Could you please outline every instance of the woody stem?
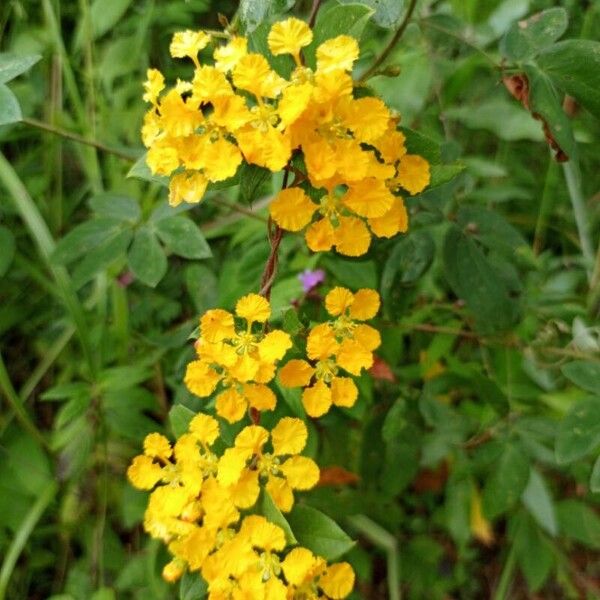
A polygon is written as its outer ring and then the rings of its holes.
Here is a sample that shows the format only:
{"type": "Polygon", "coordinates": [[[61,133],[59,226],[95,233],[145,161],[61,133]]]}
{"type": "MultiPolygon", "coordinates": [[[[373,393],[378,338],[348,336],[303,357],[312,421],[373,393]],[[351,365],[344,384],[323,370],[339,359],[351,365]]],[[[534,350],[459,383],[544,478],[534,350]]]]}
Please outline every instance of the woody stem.
{"type": "MultiPolygon", "coordinates": [[[[259,294],[264,296],[269,301],[271,292],[277,269],[279,247],[283,236],[283,231],[278,225],[274,224],[270,217],[267,225],[270,244],[270,253],[268,258],[262,275],[259,294]]],[[[288,188],[289,171],[286,167],[283,180],[282,189],[288,188]]]]}

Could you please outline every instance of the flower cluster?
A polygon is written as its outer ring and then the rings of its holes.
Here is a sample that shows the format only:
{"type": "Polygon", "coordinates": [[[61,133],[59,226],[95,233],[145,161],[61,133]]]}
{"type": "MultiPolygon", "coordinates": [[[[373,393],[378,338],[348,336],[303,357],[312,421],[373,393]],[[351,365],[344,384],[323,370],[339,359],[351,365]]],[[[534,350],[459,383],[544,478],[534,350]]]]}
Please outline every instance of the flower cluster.
{"type": "Polygon", "coordinates": [[[192,59],[195,73],[190,81],[180,81],[166,92],[164,78],[158,70],[149,70],[144,99],[152,105],[145,117],[142,136],[148,149],[147,162],[153,173],[170,177],[170,203],[200,202],[209,182],[218,182],[233,177],[242,161],[276,171],[286,168],[292,157],[303,158],[306,182],[282,191],[271,205],[271,216],[282,229],[293,231],[305,230],[306,243],[312,251],[326,251],[334,248],[343,255],[358,256],[368,251],[372,234],[379,237],[390,237],[407,229],[408,216],[400,192],[419,193],[429,184],[429,165],[421,156],[406,153],[404,135],[396,129],[399,119],[378,97],[354,97],[355,87],[351,73],[359,54],[358,42],[350,36],[341,35],[325,41],[316,48],[314,70],[304,63],[302,50],[313,43],[313,34],[307,23],[292,17],[273,25],[268,36],[268,45],[272,56],[291,55],[295,66],[287,80],[274,70],[263,55],[249,52],[246,37],[234,36],[224,45],[217,45],[212,52],[214,64],[201,64],[198,55],[214,41],[204,31],[175,33],[171,46],[172,57],[192,59]]]}
{"type": "Polygon", "coordinates": [[[280,369],[279,374],[282,385],[289,387],[303,387],[302,401],[307,414],[312,417],[320,417],[329,411],[332,405],[343,407],[353,407],[358,396],[358,390],[352,378],[340,374],[340,370],[354,376],[359,376],[364,369],[369,369],[373,363],[373,351],[382,343],[377,330],[362,322],[375,317],[380,305],[380,299],[376,290],[362,289],[354,294],[346,288],[337,287],[331,290],[325,298],[326,309],[333,319],[315,326],[309,331],[306,347],[306,354],[309,361],[302,359],[291,359],[280,369]]]}
{"type": "Polygon", "coordinates": [[[275,366],[292,344],[288,334],[278,329],[264,333],[264,325],[271,315],[270,303],[261,295],[250,294],[237,301],[235,314],[239,321],[244,321],[245,327],[236,327],[234,315],[224,310],[214,309],[206,312],[200,320],[200,336],[196,343],[197,359],[188,365],[185,377],[185,384],[191,392],[201,397],[210,396],[219,385],[221,390],[216,399],[216,413],[231,423],[241,420],[249,408],[259,411],[272,410],[276,407],[276,396],[265,384],[272,380],[275,374],[275,366]]]}
{"type": "Polygon", "coordinates": [[[352,590],[354,575],[348,563],[330,565],[304,548],[297,547],[284,554],[288,546],[284,531],[261,515],[252,514],[242,517],[241,511],[248,511],[257,503],[262,483],[283,511],[290,510],[294,501],[292,489],[309,489],[317,483],[320,471],[312,460],[298,454],[305,448],[308,430],[301,420],[283,417],[270,433],[260,426],[248,426],[239,433],[233,446],[218,456],[214,447],[220,432],[218,421],[209,415],[198,414],[190,422],[188,431],[172,446],[165,437],[157,433],[149,434],[144,441],[144,453],[134,458],[127,475],[134,487],[151,492],[144,520],[145,531],[166,543],[173,558],[164,568],[163,575],[169,581],[177,580],[186,569],[200,572],[209,585],[209,599],[214,600],[247,597],[260,599],[317,598],[343,598],[352,590]],[[270,439],[271,452],[265,449],[270,439]]]}

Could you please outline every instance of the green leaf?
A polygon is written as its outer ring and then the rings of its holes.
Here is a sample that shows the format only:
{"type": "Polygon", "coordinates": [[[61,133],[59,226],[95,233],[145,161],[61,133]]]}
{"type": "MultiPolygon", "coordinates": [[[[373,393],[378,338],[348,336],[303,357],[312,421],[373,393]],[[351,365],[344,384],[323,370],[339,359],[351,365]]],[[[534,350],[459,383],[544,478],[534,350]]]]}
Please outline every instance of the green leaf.
{"type": "Polygon", "coordinates": [[[430,182],[426,190],[427,191],[445,184],[451,181],[463,172],[466,167],[462,164],[457,162],[450,164],[430,165],[430,182]]]}
{"type": "Polygon", "coordinates": [[[374,11],[372,18],[379,26],[389,29],[395,28],[399,24],[400,20],[404,13],[405,4],[405,0],[340,0],[342,4],[363,4],[374,11]]]}
{"type": "Polygon", "coordinates": [[[240,169],[240,200],[246,204],[250,204],[260,196],[262,190],[270,179],[272,174],[269,170],[255,165],[250,165],[244,162],[240,169]]]}
{"type": "MultiPolygon", "coordinates": [[[[121,19],[132,2],[132,0],[111,0],[109,3],[104,0],[94,0],[90,8],[89,16],[92,38],[97,39],[111,30],[121,19]]],[[[83,18],[79,20],[81,26],[77,34],[76,41],[76,46],[81,46],[85,39],[85,23],[83,18]]]]}
{"type": "Polygon", "coordinates": [[[557,504],[557,514],[560,530],[563,535],[568,538],[576,541],[596,550],[600,549],[600,519],[592,509],[576,499],[567,499],[557,504]]]}
{"type": "Polygon", "coordinates": [[[169,420],[173,433],[177,438],[187,433],[189,424],[196,414],[193,411],[181,404],[176,404],[169,410],[169,420]]]}
{"type": "Polygon", "coordinates": [[[491,331],[505,329],[511,325],[516,315],[516,306],[509,296],[507,288],[500,275],[493,267],[471,238],[467,236],[453,225],[448,231],[444,242],[443,257],[445,275],[453,290],[459,298],[463,299],[475,317],[477,326],[481,331],[491,331]]]}
{"type": "Polygon", "coordinates": [[[527,65],[525,69],[529,82],[529,106],[532,114],[541,116],[559,146],[568,157],[574,157],[576,153],[576,146],[571,124],[562,107],[562,103],[550,79],[535,66],[527,65]]]}
{"type": "Polygon", "coordinates": [[[3,226],[0,226],[0,277],[2,277],[8,270],[13,260],[15,253],[15,239],[13,233],[7,228],[3,226]]]}
{"type": "Polygon", "coordinates": [[[558,532],[558,526],[553,501],[545,481],[539,472],[532,468],[530,472],[528,483],[523,493],[522,498],[523,503],[533,517],[543,529],[553,536],[556,536],[558,532]]]}
{"type": "Polygon", "coordinates": [[[135,178],[144,180],[152,183],[156,183],[167,188],[170,181],[168,177],[152,174],[152,173],[146,161],[146,153],[144,153],[134,164],[129,170],[126,176],[128,178],[135,178]]]}
{"type": "Polygon", "coordinates": [[[102,193],[92,197],[89,201],[90,207],[97,216],[111,218],[136,223],[142,214],[138,203],[135,199],[125,196],[109,193],[102,193]]]}
{"type": "Polygon", "coordinates": [[[159,238],[172,252],[182,257],[192,259],[202,259],[211,257],[212,253],[208,244],[201,231],[195,223],[185,216],[179,215],[156,222],[154,226],[159,238]]]}
{"type": "Polygon", "coordinates": [[[5,84],[0,84],[0,125],[5,125],[21,121],[22,117],[21,109],[18,100],[11,90],[5,84]]]}
{"type": "Polygon", "coordinates": [[[329,561],[334,561],[352,548],[355,543],[330,517],[311,507],[303,505],[296,505],[287,518],[293,532],[299,543],[313,552],[329,561]]]}
{"type": "Polygon", "coordinates": [[[512,443],[508,443],[505,447],[486,482],[483,494],[483,510],[487,517],[492,519],[504,513],[514,506],[525,489],[529,478],[529,463],[521,448],[512,443]]]}
{"type": "Polygon", "coordinates": [[[538,66],[552,79],[555,84],[567,93],[576,98],[578,102],[598,118],[600,118],[600,95],[598,91],[600,87],[600,42],[581,39],[579,40],[566,40],[555,44],[542,52],[537,59],[538,66]]]}
{"type": "Polygon", "coordinates": [[[349,3],[341,4],[335,0],[322,7],[318,14],[313,33],[313,42],[305,50],[305,56],[308,64],[314,67],[315,63],[316,50],[320,44],[343,33],[355,38],[360,41],[364,29],[369,19],[374,13],[373,9],[359,3],[349,3]]]}
{"type": "Polygon", "coordinates": [[[86,283],[101,271],[107,268],[119,259],[125,258],[127,249],[133,236],[130,230],[118,232],[111,238],[106,241],[84,256],[74,269],[72,276],[73,286],[77,289],[86,283]]]}
{"type": "Polygon", "coordinates": [[[510,257],[517,251],[528,246],[527,242],[520,232],[514,227],[498,212],[479,206],[469,205],[460,207],[457,216],[457,222],[462,229],[468,229],[476,239],[491,250],[497,251],[510,257]]]}
{"type": "Polygon", "coordinates": [[[167,259],[154,233],[147,226],[143,226],[136,232],[134,240],[128,252],[128,264],[135,277],[145,284],[151,287],[155,287],[165,274],[167,270],[167,259]]]}
{"type": "Polygon", "coordinates": [[[208,591],[208,587],[206,582],[198,572],[191,573],[186,571],[182,577],[179,588],[179,600],[201,600],[206,597],[208,591]]]}
{"type": "Polygon", "coordinates": [[[600,455],[596,460],[594,465],[590,479],[590,489],[592,492],[597,494],[600,493],[600,455]]]}
{"type": "Polygon", "coordinates": [[[500,50],[509,60],[521,61],[532,57],[561,37],[567,29],[568,23],[568,14],[564,8],[552,8],[536,14],[526,19],[513,23],[500,42],[500,50]]]}
{"type": "Polygon", "coordinates": [[[600,444],[600,398],[593,398],[575,402],[570,409],[560,425],[556,440],[555,449],[557,461],[562,464],[573,462],[585,456],[600,444]]]}
{"type": "Polygon", "coordinates": [[[121,221],[113,218],[108,218],[104,217],[90,220],[78,225],[59,241],[51,257],[54,262],[61,263],[68,263],[90,252],[113,238],[122,230],[121,221]]]}
{"type": "Polygon", "coordinates": [[[285,533],[286,540],[288,545],[294,545],[298,543],[288,522],[274,502],[269,493],[263,489],[260,496],[259,501],[258,512],[270,521],[281,528],[285,533]]]}
{"type": "Polygon", "coordinates": [[[547,579],[554,563],[554,555],[552,547],[532,521],[533,520],[520,513],[519,518],[518,528],[513,542],[516,555],[519,565],[527,582],[528,588],[533,592],[537,591],[544,583],[547,579]]]}
{"type": "Polygon", "coordinates": [[[27,55],[18,55],[10,53],[0,53],[0,84],[6,83],[10,81],[28,70],[41,59],[41,56],[37,54],[27,55]]]}
{"type": "Polygon", "coordinates": [[[507,397],[498,385],[492,380],[479,372],[472,377],[472,382],[475,392],[481,400],[487,403],[501,416],[506,415],[510,409],[507,397]]]}
{"type": "Polygon", "coordinates": [[[589,361],[581,360],[575,360],[564,365],[561,369],[563,375],[576,385],[586,390],[595,394],[600,395],[600,364],[589,361]]]}
{"type": "Polygon", "coordinates": [[[245,29],[246,33],[251,33],[265,20],[270,16],[283,13],[290,9],[294,4],[296,0],[240,0],[239,7],[239,15],[245,29]]]}
{"type": "Polygon", "coordinates": [[[406,139],[405,144],[408,154],[418,154],[425,158],[431,164],[439,164],[441,161],[441,147],[439,142],[415,130],[402,126],[398,128],[404,135],[406,139]]]}

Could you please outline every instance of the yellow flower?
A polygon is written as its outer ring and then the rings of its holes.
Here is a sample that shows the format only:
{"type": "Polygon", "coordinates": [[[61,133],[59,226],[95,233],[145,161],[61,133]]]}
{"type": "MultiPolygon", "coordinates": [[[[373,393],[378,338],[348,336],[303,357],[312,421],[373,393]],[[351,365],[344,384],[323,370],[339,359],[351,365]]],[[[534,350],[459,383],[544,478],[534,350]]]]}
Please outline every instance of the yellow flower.
{"type": "Polygon", "coordinates": [[[234,315],[221,309],[208,310],[200,319],[200,336],[196,344],[198,359],[188,364],[184,381],[190,391],[200,397],[210,396],[221,383],[221,389],[216,399],[216,413],[232,424],[243,418],[249,408],[259,411],[274,410],[277,396],[265,385],[274,377],[276,364],[291,346],[290,336],[279,329],[266,333],[261,329],[253,330],[253,325],[266,323],[271,314],[271,306],[265,298],[257,294],[247,294],[236,303],[236,316],[246,322],[245,328],[236,329],[234,315]]]}
{"type": "Polygon", "coordinates": [[[306,23],[296,18],[292,17],[283,21],[279,21],[272,26],[268,36],[268,45],[273,55],[291,54],[298,65],[300,65],[300,52],[303,47],[307,46],[312,42],[313,36],[312,32],[306,23]]]}
{"type": "Polygon", "coordinates": [[[247,54],[247,39],[240,36],[235,36],[225,45],[220,46],[214,50],[215,67],[219,70],[225,72],[229,72],[236,66],[240,59],[247,54]]]}
{"type": "Polygon", "coordinates": [[[400,160],[396,181],[405,189],[413,195],[423,191],[430,181],[430,171],[429,164],[425,159],[418,155],[405,154],[400,160]]]}
{"type": "Polygon", "coordinates": [[[279,421],[270,434],[265,428],[255,425],[246,427],[237,435],[233,448],[227,449],[219,461],[218,480],[225,486],[234,486],[248,471],[255,471],[279,508],[287,513],[292,508],[294,501],[293,490],[307,490],[316,485],[319,477],[319,469],[313,460],[298,454],[304,449],[308,433],[305,424],[299,419],[284,417],[279,421]],[[264,447],[271,437],[272,452],[265,452],[264,447]]]}
{"type": "Polygon", "coordinates": [[[359,55],[359,47],[356,39],[346,35],[341,35],[326,41],[319,46],[316,53],[317,61],[317,70],[322,73],[325,73],[338,70],[347,71],[351,71],[354,63],[359,55]]]}
{"type": "Polygon", "coordinates": [[[286,82],[278,75],[271,68],[265,57],[259,54],[251,53],[240,58],[233,70],[233,81],[236,87],[249,92],[258,98],[276,98],[281,92],[284,87],[286,82]]]}
{"type": "Polygon", "coordinates": [[[164,89],[165,85],[164,77],[161,72],[156,69],[147,69],[147,80],[144,84],[145,93],[143,96],[143,100],[156,105],[160,92],[164,89]]]}
{"type": "Polygon", "coordinates": [[[387,238],[392,237],[400,232],[406,232],[408,228],[408,214],[402,198],[396,196],[394,202],[387,213],[380,217],[368,219],[368,223],[371,230],[376,236],[387,238]]]}
{"type": "Polygon", "coordinates": [[[305,227],[310,221],[314,212],[318,209],[318,205],[314,204],[302,189],[296,187],[284,189],[280,192],[270,206],[270,214],[280,227],[289,231],[298,231],[305,227]]]}
{"type": "Polygon", "coordinates": [[[197,66],[199,66],[197,56],[199,52],[207,46],[212,38],[203,31],[197,31],[187,30],[182,32],[177,32],[173,35],[170,47],[170,53],[173,58],[183,58],[188,57],[192,59],[197,66]]]}
{"type": "Polygon", "coordinates": [[[208,181],[204,175],[198,172],[185,171],[172,176],[169,185],[169,196],[168,201],[171,206],[178,206],[182,202],[193,203],[197,203],[201,201],[208,185],[208,181]]]}

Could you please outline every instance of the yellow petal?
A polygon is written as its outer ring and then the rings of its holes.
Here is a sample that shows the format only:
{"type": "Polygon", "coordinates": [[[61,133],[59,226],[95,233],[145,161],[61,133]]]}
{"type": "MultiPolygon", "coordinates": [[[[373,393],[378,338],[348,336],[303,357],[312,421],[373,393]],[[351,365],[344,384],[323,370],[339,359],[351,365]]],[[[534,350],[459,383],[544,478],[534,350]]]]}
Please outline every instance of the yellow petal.
{"type": "Polygon", "coordinates": [[[265,57],[259,54],[252,53],[242,57],[233,70],[233,80],[236,87],[242,89],[251,93],[258,97],[271,98],[277,97],[285,86],[285,81],[271,69],[265,57]]]}
{"type": "Polygon", "coordinates": [[[143,96],[143,101],[156,104],[160,92],[165,88],[165,82],[164,77],[161,72],[156,69],[147,69],[147,79],[144,85],[145,92],[143,96]]]}
{"type": "Polygon", "coordinates": [[[148,151],[146,158],[146,162],[152,173],[158,175],[168,176],[180,166],[179,154],[177,150],[167,138],[163,140],[157,140],[148,151]]]}
{"type": "Polygon", "coordinates": [[[288,417],[283,417],[273,429],[271,433],[271,438],[273,447],[273,451],[275,455],[297,454],[303,450],[306,444],[308,433],[305,423],[301,419],[288,417]]]}
{"type": "Polygon", "coordinates": [[[369,219],[368,224],[374,234],[378,237],[382,237],[387,238],[392,237],[399,232],[406,232],[408,228],[408,215],[402,198],[395,197],[395,201],[389,211],[381,217],[369,219]]]}
{"type": "Polygon", "coordinates": [[[285,364],[279,371],[279,376],[281,383],[284,387],[303,387],[308,385],[314,373],[314,369],[307,361],[296,359],[292,359],[285,364]]]}
{"type": "Polygon", "coordinates": [[[222,72],[211,66],[203,66],[195,71],[192,83],[192,100],[197,104],[212,102],[221,97],[228,97],[233,95],[234,93],[230,83],[222,72]]]}
{"type": "Polygon", "coordinates": [[[279,101],[278,106],[278,113],[282,123],[286,126],[290,126],[302,115],[308,106],[312,96],[313,90],[313,86],[308,83],[302,84],[292,85],[285,88],[279,101]]]}
{"type": "Polygon", "coordinates": [[[269,438],[269,432],[264,428],[257,425],[246,426],[236,437],[235,442],[235,447],[246,451],[250,454],[261,454],[262,448],[269,438]]]}
{"type": "Polygon", "coordinates": [[[247,408],[247,400],[238,391],[233,388],[228,388],[216,397],[216,411],[218,415],[226,420],[230,423],[234,423],[242,419],[246,412],[247,408]]]}
{"type": "Polygon", "coordinates": [[[234,144],[221,138],[212,143],[207,144],[203,158],[203,165],[204,173],[209,180],[215,182],[222,181],[234,176],[238,167],[242,161],[242,156],[238,147],[234,144]]]}
{"type": "Polygon", "coordinates": [[[359,375],[362,369],[369,369],[373,363],[373,356],[371,352],[366,349],[356,340],[346,339],[341,344],[338,352],[336,358],[338,365],[353,375],[359,375]]]}
{"type": "Polygon", "coordinates": [[[327,251],[331,249],[335,241],[335,232],[329,220],[325,219],[322,219],[310,225],[306,231],[305,236],[306,242],[309,249],[315,252],[327,251]]]}
{"type": "Polygon", "coordinates": [[[247,106],[243,97],[236,95],[222,96],[212,100],[213,112],[210,117],[210,122],[225,128],[230,132],[234,133],[240,128],[247,124],[252,119],[252,115],[247,106]]]}
{"type": "Polygon", "coordinates": [[[167,460],[171,456],[172,452],[171,446],[169,440],[164,436],[158,433],[151,433],[146,436],[143,443],[144,449],[144,454],[152,458],[159,458],[163,460],[167,460]]]}
{"type": "Polygon", "coordinates": [[[138,489],[145,490],[151,490],[162,477],[162,470],[160,466],[154,463],[151,457],[144,455],[139,455],[134,458],[127,471],[127,476],[132,485],[138,489]]]}
{"type": "Polygon", "coordinates": [[[373,318],[378,312],[380,305],[380,298],[378,292],[375,290],[367,288],[362,288],[354,296],[354,301],[350,309],[350,314],[351,318],[362,321],[373,318]]]}
{"type": "Polygon", "coordinates": [[[354,405],[358,396],[358,390],[354,382],[351,378],[343,377],[333,377],[331,384],[332,403],[336,406],[350,408],[354,405]]]}
{"type": "Polygon", "coordinates": [[[272,55],[290,54],[297,57],[303,47],[307,46],[312,42],[313,36],[312,32],[307,24],[303,21],[293,17],[277,22],[272,26],[267,39],[272,55]]]}
{"type": "Polygon", "coordinates": [[[198,441],[208,445],[212,445],[219,435],[220,433],[219,425],[216,419],[207,414],[199,413],[190,421],[189,430],[198,441]]]}
{"type": "Polygon", "coordinates": [[[355,139],[359,140],[362,142],[369,143],[381,137],[387,129],[390,116],[389,110],[381,99],[372,97],[367,97],[354,100],[347,105],[348,109],[344,113],[342,118],[347,127],[353,131],[355,139]]]}
{"type": "Polygon", "coordinates": [[[404,135],[401,131],[397,131],[395,122],[392,121],[388,126],[387,131],[377,140],[372,143],[377,149],[386,163],[394,163],[401,159],[406,153],[405,140],[406,139],[404,135]]]}
{"type": "Polygon", "coordinates": [[[329,566],[321,576],[319,580],[319,587],[333,600],[343,599],[349,595],[352,591],[354,586],[355,576],[353,569],[346,561],[329,566]]]}
{"type": "Polygon", "coordinates": [[[299,231],[309,223],[318,206],[310,200],[310,199],[302,189],[295,187],[281,190],[270,206],[270,214],[277,224],[282,228],[289,231],[299,231]]]}
{"type": "Polygon", "coordinates": [[[184,378],[184,382],[189,391],[200,397],[205,397],[211,395],[221,378],[221,376],[203,361],[199,360],[190,362],[187,366],[184,378]]]}
{"type": "Polygon", "coordinates": [[[308,490],[314,487],[319,482],[319,469],[315,462],[308,457],[300,456],[292,456],[283,463],[280,468],[292,489],[303,490],[308,490]]]}
{"type": "Polygon", "coordinates": [[[277,403],[277,399],[273,391],[265,385],[259,384],[244,384],[243,388],[245,397],[250,406],[255,409],[260,411],[273,410],[275,409],[277,403]]]}
{"type": "Polygon", "coordinates": [[[254,379],[260,367],[260,362],[255,358],[246,353],[239,357],[235,364],[229,368],[229,374],[238,381],[244,383],[254,379]]]}
{"type": "Polygon", "coordinates": [[[312,182],[327,180],[335,175],[338,158],[334,149],[325,139],[320,140],[307,144],[303,146],[304,156],[307,172],[312,182]]]}
{"type": "Polygon", "coordinates": [[[325,299],[325,305],[328,313],[333,316],[337,316],[345,313],[354,302],[354,296],[350,290],[340,287],[334,287],[327,295],[325,299]]]}
{"type": "Polygon", "coordinates": [[[341,217],[339,220],[339,225],[334,231],[336,249],[342,254],[348,256],[360,256],[364,254],[368,251],[371,239],[370,233],[367,227],[360,219],[353,217],[341,217]]]}
{"type": "Polygon", "coordinates": [[[215,50],[213,56],[215,60],[215,68],[224,72],[228,72],[232,70],[243,56],[247,55],[247,38],[240,36],[234,36],[226,45],[220,46],[215,50]]]}
{"type": "Polygon", "coordinates": [[[311,387],[305,388],[302,395],[302,399],[303,405],[308,415],[312,417],[317,418],[327,413],[331,407],[332,401],[332,396],[330,388],[323,381],[318,381],[311,387]]]}
{"type": "Polygon", "coordinates": [[[398,174],[397,178],[400,184],[405,189],[413,195],[419,193],[425,189],[430,181],[430,169],[429,164],[425,159],[418,155],[406,154],[401,158],[398,169],[398,174]]]}
{"type": "Polygon", "coordinates": [[[205,312],[200,321],[201,336],[209,342],[214,343],[234,337],[235,332],[233,314],[221,309],[212,309],[205,312]]]}
{"type": "Polygon", "coordinates": [[[311,578],[314,568],[317,563],[315,556],[307,549],[302,547],[298,547],[291,550],[287,555],[285,559],[282,563],[282,567],[286,580],[291,584],[297,587],[300,587],[311,578]]]}
{"type": "Polygon", "coordinates": [[[235,312],[238,316],[243,318],[250,322],[258,322],[262,323],[268,320],[271,314],[271,308],[269,303],[264,297],[257,294],[248,294],[237,301],[235,312]]]}
{"type": "Polygon", "coordinates": [[[282,551],[286,544],[285,534],[282,528],[271,522],[261,515],[249,515],[243,521],[240,531],[240,535],[248,538],[252,546],[269,551],[282,551]]]}
{"type": "Polygon", "coordinates": [[[235,448],[227,448],[219,461],[217,478],[220,484],[224,486],[230,486],[236,484],[239,480],[245,468],[248,456],[248,452],[235,448]]]}
{"type": "Polygon", "coordinates": [[[236,507],[243,509],[251,508],[256,502],[260,492],[260,488],[257,470],[244,469],[241,475],[235,484],[230,487],[231,496],[236,507]]]}
{"type": "Polygon", "coordinates": [[[281,330],[275,330],[268,333],[258,344],[258,349],[261,360],[267,362],[274,362],[281,359],[289,348],[291,348],[292,344],[289,334],[281,330]]]}
{"type": "Polygon", "coordinates": [[[288,512],[292,509],[294,502],[294,496],[291,488],[285,479],[281,477],[276,477],[270,476],[265,487],[274,502],[279,509],[284,512],[288,512]]]}
{"type": "Polygon", "coordinates": [[[335,337],[335,332],[329,323],[323,323],[313,327],[308,336],[307,341],[307,354],[309,358],[315,360],[328,358],[338,351],[339,345],[335,337]]]}
{"type": "Polygon", "coordinates": [[[367,350],[372,351],[379,347],[381,343],[381,337],[378,331],[369,325],[361,324],[356,327],[353,332],[353,338],[357,341],[367,350]]]}
{"type": "Polygon", "coordinates": [[[326,72],[336,70],[351,71],[354,63],[359,55],[359,47],[356,39],[346,35],[340,35],[321,44],[317,49],[316,55],[317,59],[317,70],[321,72],[326,72]]]}
{"type": "Polygon", "coordinates": [[[351,184],[342,201],[347,207],[360,216],[371,218],[380,217],[387,213],[394,203],[394,197],[384,182],[373,178],[368,178],[351,184]]]}
{"type": "Polygon", "coordinates": [[[183,58],[185,57],[196,58],[199,51],[206,47],[210,41],[211,37],[202,31],[197,31],[188,30],[181,32],[177,32],[173,35],[170,47],[170,53],[173,58],[183,58]]]}
{"type": "Polygon", "coordinates": [[[208,183],[208,181],[202,173],[185,171],[185,172],[176,174],[172,177],[169,183],[169,204],[174,207],[184,202],[189,203],[198,203],[203,199],[208,183]]]}

